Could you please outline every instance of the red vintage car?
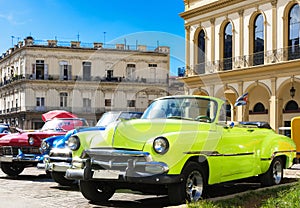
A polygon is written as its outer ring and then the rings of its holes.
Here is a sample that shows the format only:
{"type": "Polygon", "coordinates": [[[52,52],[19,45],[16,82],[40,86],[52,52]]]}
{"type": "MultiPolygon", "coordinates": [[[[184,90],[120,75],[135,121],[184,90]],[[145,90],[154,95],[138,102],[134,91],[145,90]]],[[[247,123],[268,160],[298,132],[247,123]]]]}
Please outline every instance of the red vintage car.
{"type": "Polygon", "coordinates": [[[66,111],[52,111],[45,114],[43,114],[42,118],[45,122],[41,130],[31,131],[23,131],[16,133],[8,134],[0,138],[0,156],[1,170],[6,174],[10,176],[16,176],[20,174],[26,167],[36,166],[39,162],[43,162],[39,148],[43,139],[53,136],[61,135],[65,135],[68,131],[74,129],[78,127],[89,126],[86,120],[82,118],[77,118],[77,116],[73,114],[66,111]]]}

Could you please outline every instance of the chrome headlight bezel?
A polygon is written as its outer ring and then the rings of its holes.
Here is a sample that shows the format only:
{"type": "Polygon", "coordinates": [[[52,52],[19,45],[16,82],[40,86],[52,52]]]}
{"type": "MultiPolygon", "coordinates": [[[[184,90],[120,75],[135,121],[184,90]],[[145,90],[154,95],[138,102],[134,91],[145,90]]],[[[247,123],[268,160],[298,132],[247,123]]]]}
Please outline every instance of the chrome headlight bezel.
{"type": "Polygon", "coordinates": [[[48,142],[44,141],[42,141],[41,146],[40,145],[41,150],[45,151],[49,149],[50,148],[50,144],[48,142]]]}
{"type": "Polygon", "coordinates": [[[28,139],[28,144],[30,145],[34,145],[35,141],[34,137],[30,136],[28,139]]]}
{"type": "Polygon", "coordinates": [[[71,136],[68,140],[68,142],[67,143],[69,148],[73,151],[78,150],[80,146],[80,141],[78,137],[76,136],[71,136]]]}
{"type": "Polygon", "coordinates": [[[153,144],[153,148],[156,153],[161,154],[161,155],[166,153],[169,149],[169,143],[167,139],[168,138],[162,137],[158,137],[154,139],[153,144]]]}

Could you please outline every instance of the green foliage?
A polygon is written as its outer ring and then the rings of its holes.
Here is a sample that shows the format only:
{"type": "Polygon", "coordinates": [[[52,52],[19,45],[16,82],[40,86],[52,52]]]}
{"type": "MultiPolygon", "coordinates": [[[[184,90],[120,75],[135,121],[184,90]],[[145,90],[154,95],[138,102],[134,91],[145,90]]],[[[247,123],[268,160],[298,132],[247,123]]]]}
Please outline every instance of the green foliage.
{"type": "Polygon", "coordinates": [[[280,207],[288,208],[292,208],[299,207],[300,201],[300,180],[299,182],[282,186],[275,186],[268,188],[260,190],[248,192],[244,194],[239,195],[229,199],[224,199],[216,201],[212,201],[209,199],[200,201],[196,203],[189,203],[188,206],[190,208],[282,208],[280,207]]]}
{"type": "Polygon", "coordinates": [[[278,193],[278,197],[274,198],[270,198],[265,201],[261,207],[261,208],[280,207],[290,208],[299,207],[300,203],[300,183],[299,183],[295,186],[293,186],[288,189],[282,191],[278,193]]]}

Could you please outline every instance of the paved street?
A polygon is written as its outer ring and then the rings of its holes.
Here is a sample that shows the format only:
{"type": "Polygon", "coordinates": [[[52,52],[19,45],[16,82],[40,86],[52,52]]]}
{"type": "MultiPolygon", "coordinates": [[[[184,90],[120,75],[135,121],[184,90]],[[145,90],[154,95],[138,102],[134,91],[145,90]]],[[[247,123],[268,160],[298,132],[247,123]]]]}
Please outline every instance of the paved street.
{"type": "MultiPolygon", "coordinates": [[[[148,207],[150,208],[171,207],[168,203],[167,197],[163,196],[145,195],[129,193],[116,193],[107,204],[92,204],[82,196],[77,187],[66,187],[60,186],[47,176],[43,170],[39,170],[35,168],[26,168],[23,173],[16,178],[8,177],[0,170],[0,208],[44,208],[48,207],[55,208],[66,208],[64,207],[73,208],[93,208],[112,207],[133,208],[148,207]]],[[[210,187],[208,193],[210,200],[216,200],[220,198],[228,198],[241,193],[254,190],[261,188],[259,183],[254,182],[233,183],[224,184],[210,187]]],[[[295,175],[299,176],[299,169],[295,172],[289,172],[290,176],[286,175],[284,176],[293,179],[295,175]]],[[[181,205],[175,207],[179,208],[186,208],[186,205],[181,205]]],[[[291,182],[290,179],[285,179],[287,183],[291,182]]],[[[300,168],[299,164],[297,168],[300,168]]]]}
{"type": "MultiPolygon", "coordinates": [[[[122,207],[167,207],[168,203],[167,198],[162,196],[147,196],[136,194],[117,193],[113,196],[108,204],[100,205],[91,204],[82,196],[77,187],[63,187],[52,181],[52,179],[46,176],[44,171],[33,168],[28,168],[17,178],[12,178],[8,177],[0,170],[0,208],[37,208],[35,207],[42,208],[46,207],[57,208],[62,208],[66,207],[71,208],[79,208],[122,207]]],[[[181,208],[186,206],[177,206],[181,208]]]]}

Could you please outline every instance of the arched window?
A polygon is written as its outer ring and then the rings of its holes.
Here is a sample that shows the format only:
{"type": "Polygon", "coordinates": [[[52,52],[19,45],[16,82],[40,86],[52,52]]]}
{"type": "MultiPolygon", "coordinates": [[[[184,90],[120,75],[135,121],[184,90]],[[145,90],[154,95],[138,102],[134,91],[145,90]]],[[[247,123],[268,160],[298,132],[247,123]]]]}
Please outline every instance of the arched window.
{"type": "Polygon", "coordinates": [[[198,55],[196,71],[199,74],[204,74],[205,72],[205,34],[204,30],[201,30],[198,36],[198,46],[197,51],[198,49],[198,55]]]}
{"type": "Polygon", "coordinates": [[[253,44],[254,42],[253,51],[254,54],[253,59],[253,65],[259,65],[264,64],[264,21],[263,16],[262,14],[258,14],[255,19],[254,24],[254,36],[253,34],[254,39],[253,44]]]}
{"type": "Polygon", "coordinates": [[[260,103],[256,103],[253,109],[253,113],[265,113],[266,111],[266,110],[263,104],[259,102],[260,103]]]}
{"type": "Polygon", "coordinates": [[[286,105],[284,111],[286,113],[297,112],[299,111],[299,107],[296,101],[292,100],[290,100],[286,105]]]}
{"type": "Polygon", "coordinates": [[[295,4],[290,10],[288,20],[289,20],[288,25],[289,23],[288,40],[288,59],[291,60],[300,58],[299,42],[300,38],[300,13],[299,4],[295,4]]]}
{"type": "Polygon", "coordinates": [[[232,29],[232,25],[229,21],[229,23],[227,23],[224,29],[224,44],[223,59],[224,57],[223,65],[223,69],[226,70],[232,69],[232,42],[233,44],[232,36],[233,38],[232,29]]]}

